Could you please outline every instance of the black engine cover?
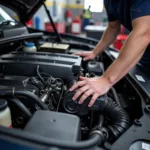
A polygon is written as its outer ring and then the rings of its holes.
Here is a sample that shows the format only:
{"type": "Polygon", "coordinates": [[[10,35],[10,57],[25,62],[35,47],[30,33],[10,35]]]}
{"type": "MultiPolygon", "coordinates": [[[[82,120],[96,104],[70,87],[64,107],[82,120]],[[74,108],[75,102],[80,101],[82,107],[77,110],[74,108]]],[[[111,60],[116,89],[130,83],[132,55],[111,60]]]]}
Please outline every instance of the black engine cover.
{"type": "Polygon", "coordinates": [[[80,119],[76,116],[73,115],[56,112],[43,111],[39,110],[38,112],[37,110],[25,128],[25,131],[27,131],[31,133],[34,133],[43,137],[46,137],[47,139],[51,138],[57,140],[63,141],[72,142],[80,140],[80,119]]]}
{"type": "Polygon", "coordinates": [[[43,72],[51,75],[56,78],[60,78],[65,79],[73,75],[73,74],[77,74],[80,72],[81,62],[81,57],[64,54],[58,54],[48,53],[44,52],[46,53],[14,53],[6,55],[3,55],[0,60],[0,72],[5,74],[12,75],[31,76],[36,76],[36,69],[39,64],[40,68],[40,72],[43,72]]]}

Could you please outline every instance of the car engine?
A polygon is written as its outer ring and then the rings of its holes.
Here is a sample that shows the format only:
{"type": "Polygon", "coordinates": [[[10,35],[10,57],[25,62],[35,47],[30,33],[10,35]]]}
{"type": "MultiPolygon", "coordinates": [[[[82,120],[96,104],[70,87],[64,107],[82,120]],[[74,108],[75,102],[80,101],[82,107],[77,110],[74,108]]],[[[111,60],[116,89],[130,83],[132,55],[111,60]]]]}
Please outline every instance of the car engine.
{"type": "MultiPolygon", "coordinates": [[[[130,90],[131,85],[127,84],[121,88],[119,83],[116,87],[111,88],[108,93],[99,97],[96,101],[93,106],[89,108],[88,104],[91,98],[89,96],[82,104],[78,104],[78,100],[74,101],[71,99],[78,89],[74,91],[69,91],[70,88],[79,81],[79,76],[89,77],[88,78],[102,76],[106,67],[103,59],[96,59],[92,61],[83,62],[81,57],[69,54],[45,52],[23,52],[21,50],[5,54],[0,56],[0,98],[7,101],[11,111],[12,127],[21,130],[36,134],[47,138],[51,138],[55,140],[71,142],[82,141],[98,136],[99,145],[108,148],[109,143],[113,143],[125,132],[126,132],[131,125],[133,120],[137,118],[141,115],[141,110],[139,112],[140,104],[130,100],[135,90],[131,90],[132,94],[130,93],[128,98],[126,95],[130,90]],[[123,93],[125,89],[127,93],[123,93]],[[133,105],[136,109],[133,110],[133,105]]],[[[137,94],[138,99],[140,99],[137,94]]]]}
{"type": "MultiPolygon", "coordinates": [[[[82,104],[79,104],[81,100],[86,94],[78,96],[77,100],[73,100],[73,97],[76,92],[81,93],[83,88],[77,88],[73,91],[69,89],[74,85],[79,83],[81,77],[92,78],[100,78],[113,62],[117,59],[119,52],[110,46],[92,60],[86,61],[73,53],[80,52],[90,52],[94,50],[99,41],[93,38],[83,37],[89,32],[80,35],[62,34],[56,30],[65,27],[61,22],[63,19],[56,14],[54,23],[51,12],[58,7],[60,12],[67,10],[60,7],[64,2],[59,1],[31,0],[1,0],[0,3],[0,93],[0,149],[5,150],[15,149],[16,150],[150,150],[150,73],[148,69],[139,63],[135,66],[105,94],[98,97],[93,105],[89,108],[88,105],[93,95],[87,97],[82,104]],[[40,8],[43,16],[40,21],[38,18],[39,13],[33,16],[40,8]],[[38,25],[36,29],[31,25],[34,19],[38,25]],[[44,21],[46,30],[39,30],[44,21]],[[46,7],[49,5],[55,7],[46,7]]],[[[79,29],[82,23],[78,19],[73,20],[69,27],[79,29]]],[[[69,0],[65,4],[73,5],[69,0]]],[[[80,0],[76,0],[76,3],[80,4],[80,0]]]]}

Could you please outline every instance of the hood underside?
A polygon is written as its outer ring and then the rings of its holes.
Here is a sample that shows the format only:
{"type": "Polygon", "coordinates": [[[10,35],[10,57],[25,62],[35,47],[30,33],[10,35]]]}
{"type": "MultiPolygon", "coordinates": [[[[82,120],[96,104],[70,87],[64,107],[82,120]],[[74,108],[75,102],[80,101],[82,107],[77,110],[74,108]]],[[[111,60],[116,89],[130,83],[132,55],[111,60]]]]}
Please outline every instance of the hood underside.
{"type": "Polygon", "coordinates": [[[23,23],[28,21],[41,6],[45,1],[46,0],[0,0],[0,4],[4,5],[4,6],[8,7],[16,12],[19,16],[21,22],[23,22],[23,23]]]}

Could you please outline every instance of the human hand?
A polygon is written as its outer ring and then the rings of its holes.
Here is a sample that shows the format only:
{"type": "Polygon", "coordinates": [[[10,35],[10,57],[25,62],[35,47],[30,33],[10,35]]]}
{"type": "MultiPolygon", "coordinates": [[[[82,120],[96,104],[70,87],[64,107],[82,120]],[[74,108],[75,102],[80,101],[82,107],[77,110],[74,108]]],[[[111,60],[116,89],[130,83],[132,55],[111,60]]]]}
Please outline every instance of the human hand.
{"type": "Polygon", "coordinates": [[[73,100],[77,100],[80,96],[79,102],[77,103],[82,104],[86,98],[92,95],[92,97],[89,104],[87,105],[90,107],[92,106],[98,97],[103,95],[108,92],[111,87],[111,85],[108,80],[105,77],[101,76],[103,77],[93,78],[88,78],[80,76],[80,80],[82,80],[76,83],[78,84],[73,85],[70,89],[70,91],[72,91],[76,89],[77,89],[77,92],[74,94],[73,99],[73,100]]]}
{"type": "Polygon", "coordinates": [[[73,54],[76,55],[83,57],[84,62],[85,61],[89,60],[93,60],[96,56],[97,55],[93,52],[95,51],[90,51],[92,52],[78,52],[73,54]]]}

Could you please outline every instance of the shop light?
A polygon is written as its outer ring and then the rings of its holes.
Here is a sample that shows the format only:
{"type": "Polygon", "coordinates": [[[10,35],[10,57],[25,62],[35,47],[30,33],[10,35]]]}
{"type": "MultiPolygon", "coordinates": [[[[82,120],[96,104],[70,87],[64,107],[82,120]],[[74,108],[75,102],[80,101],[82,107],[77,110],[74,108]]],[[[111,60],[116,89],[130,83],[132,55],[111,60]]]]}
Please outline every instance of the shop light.
{"type": "Polygon", "coordinates": [[[91,6],[91,12],[102,12],[103,10],[103,5],[104,7],[103,0],[85,0],[84,4],[84,8],[87,9],[88,9],[89,6],[91,6]]]}

